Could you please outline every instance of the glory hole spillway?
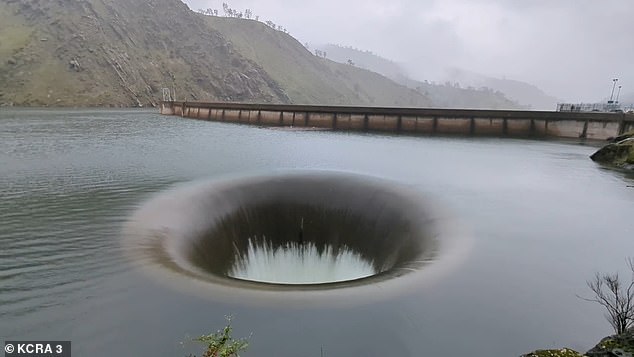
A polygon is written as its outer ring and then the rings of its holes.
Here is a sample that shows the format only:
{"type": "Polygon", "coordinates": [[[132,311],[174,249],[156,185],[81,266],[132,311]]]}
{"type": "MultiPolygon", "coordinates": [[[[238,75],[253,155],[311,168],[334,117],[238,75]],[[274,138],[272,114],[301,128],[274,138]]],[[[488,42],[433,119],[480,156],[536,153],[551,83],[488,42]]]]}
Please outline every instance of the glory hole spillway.
{"type": "Polygon", "coordinates": [[[161,193],[147,202],[133,215],[126,228],[134,249],[147,259],[154,261],[159,269],[165,269],[204,282],[215,291],[225,288],[236,288],[256,294],[260,291],[321,291],[352,290],[356,287],[394,280],[407,275],[414,279],[438,258],[444,240],[453,239],[442,235],[448,230],[438,219],[430,200],[417,191],[393,182],[372,177],[337,172],[303,171],[215,180],[184,185],[161,193]]]}

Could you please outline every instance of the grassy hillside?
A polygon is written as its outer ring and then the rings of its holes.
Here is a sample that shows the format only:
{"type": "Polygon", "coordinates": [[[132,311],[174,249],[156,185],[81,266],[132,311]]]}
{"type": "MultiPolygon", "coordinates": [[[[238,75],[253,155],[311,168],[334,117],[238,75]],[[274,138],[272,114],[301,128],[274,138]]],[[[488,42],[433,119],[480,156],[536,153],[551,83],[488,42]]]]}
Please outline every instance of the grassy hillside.
{"type": "Polygon", "coordinates": [[[391,105],[426,106],[432,103],[423,95],[410,90],[374,73],[344,66],[313,56],[294,39],[288,35],[251,20],[207,17],[193,12],[179,0],[74,0],[70,1],[4,0],[0,3],[0,105],[39,106],[125,106],[154,105],[162,98],[162,87],[174,88],[178,99],[284,103],[391,105]]]}
{"type": "Polygon", "coordinates": [[[181,2],[176,0],[131,1],[119,0],[49,1],[27,0],[4,0],[0,5],[0,82],[3,90],[0,94],[0,103],[17,105],[102,106],[114,105],[121,106],[154,104],[160,99],[162,87],[174,87],[181,98],[196,99],[277,102],[289,102],[280,87],[258,66],[237,53],[219,33],[213,31],[181,2]]]}
{"type": "Polygon", "coordinates": [[[280,85],[293,103],[312,104],[320,103],[341,104],[416,106],[430,106],[434,104],[423,95],[396,83],[376,73],[315,56],[295,39],[286,33],[275,30],[265,24],[252,20],[199,15],[197,15],[206,20],[210,27],[219,32],[232,43],[241,54],[260,65],[280,85]]]}

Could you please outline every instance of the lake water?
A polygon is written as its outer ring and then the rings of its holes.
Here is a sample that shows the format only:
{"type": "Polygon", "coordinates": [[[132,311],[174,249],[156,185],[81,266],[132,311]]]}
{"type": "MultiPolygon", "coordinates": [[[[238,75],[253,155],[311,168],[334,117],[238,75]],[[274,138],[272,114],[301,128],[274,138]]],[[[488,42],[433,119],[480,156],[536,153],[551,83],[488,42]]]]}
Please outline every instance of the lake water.
{"type": "Polygon", "coordinates": [[[624,258],[634,253],[634,177],[601,168],[587,158],[597,148],[576,143],[528,140],[415,137],[327,132],[283,131],[162,116],[152,111],[82,110],[0,110],[0,336],[5,340],[72,340],[74,356],[181,356],[202,351],[196,344],[180,342],[224,327],[224,315],[233,315],[234,337],[250,337],[250,347],[245,356],[487,356],[516,356],[538,348],[570,347],[584,352],[611,331],[599,306],[579,299],[576,295],[590,296],[585,282],[597,271],[621,271],[628,277],[624,258]],[[283,302],[264,304],[219,299],[188,289],[187,277],[172,285],[173,275],[150,274],[127,255],[121,228],[135,209],[153,195],[176,184],[210,178],[253,175],[293,169],[313,169],[343,171],[396,181],[434,197],[459,219],[469,235],[469,250],[445,275],[411,291],[378,301],[350,301],[340,306],[307,303],[289,306],[283,302]]]}

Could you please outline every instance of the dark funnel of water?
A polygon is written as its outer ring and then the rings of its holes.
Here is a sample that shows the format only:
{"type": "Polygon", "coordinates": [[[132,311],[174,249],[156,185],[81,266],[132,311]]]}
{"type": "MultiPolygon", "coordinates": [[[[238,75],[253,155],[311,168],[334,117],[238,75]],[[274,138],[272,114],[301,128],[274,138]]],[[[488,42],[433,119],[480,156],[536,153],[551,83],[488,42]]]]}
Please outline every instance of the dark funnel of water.
{"type": "Polygon", "coordinates": [[[270,250],[284,249],[294,244],[314,244],[320,253],[326,251],[336,254],[341,250],[349,250],[358,254],[373,267],[377,274],[400,274],[416,268],[433,257],[436,244],[426,211],[422,207],[421,197],[408,189],[392,187],[386,182],[353,175],[323,174],[297,174],[273,177],[253,178],[210,187],[200,193],[202,214],[206,217],[206,226],[188,238],[188,242],[183,251],[187,259],[198,269],[224,278],[236,261],[244,258],[247,252],[249,239],[270,250]]]}
{"type": "Polygon", "coordinates": [[[273,290],[326,289],[370,284],[419,271],[421,267],[434,260],[439,250],[440,229],[429,202],[417,190],[385,180],[358,175],[329,172],[301,172],[219,180],[189,185],[162,193],[136,212],[127,230],[129,236],[136,237],[143,255],[170,269],[211,283],[236,287],[273,290]],[[233,278],[232,272],[246,261],[254,249],[272,252],[293,248],[301,254],[310,251],[312,256],[327,255],[325,261],[334,261],[339,269],[342,255],[363,261],[362,266],[369,266],[369,273],[337,280],[295,285],[267,280],[253,281],[233,278]]]}

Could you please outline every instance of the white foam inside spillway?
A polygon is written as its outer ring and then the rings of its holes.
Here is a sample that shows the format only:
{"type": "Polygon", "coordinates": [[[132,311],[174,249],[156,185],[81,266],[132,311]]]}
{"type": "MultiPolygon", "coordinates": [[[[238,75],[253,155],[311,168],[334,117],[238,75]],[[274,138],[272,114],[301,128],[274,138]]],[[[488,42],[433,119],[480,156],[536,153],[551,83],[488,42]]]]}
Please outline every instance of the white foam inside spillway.
{"type": "Polygon", "coordinates": [[[249,239],[247,252],[237,257],[227,275],[237,279],[261,282],[283,284],[319,284],[353,280],[371,276],[377,273],[371,263],[364,259],[361,255],[346,247],[335,249],[329,245],[320,250],[313,242],[300,243],[295,241],[281,247],[274,247],[264,239],[249,239]]]}

